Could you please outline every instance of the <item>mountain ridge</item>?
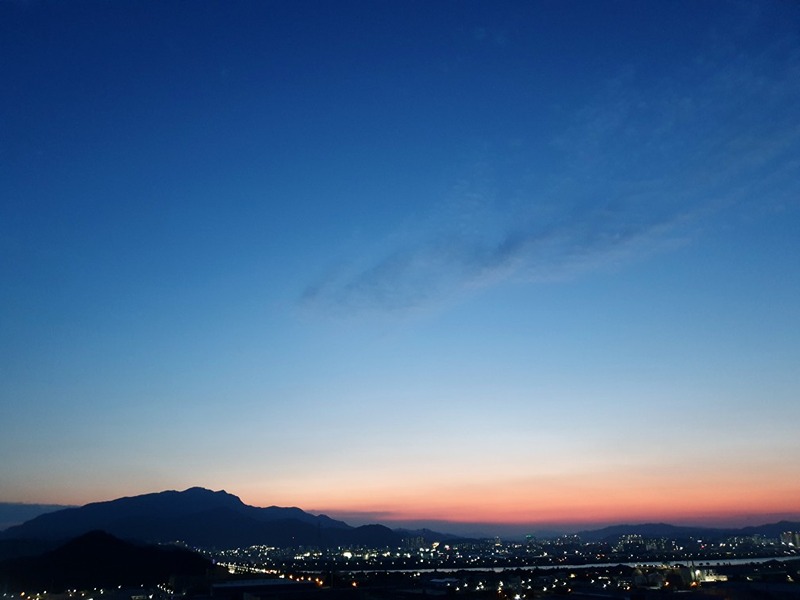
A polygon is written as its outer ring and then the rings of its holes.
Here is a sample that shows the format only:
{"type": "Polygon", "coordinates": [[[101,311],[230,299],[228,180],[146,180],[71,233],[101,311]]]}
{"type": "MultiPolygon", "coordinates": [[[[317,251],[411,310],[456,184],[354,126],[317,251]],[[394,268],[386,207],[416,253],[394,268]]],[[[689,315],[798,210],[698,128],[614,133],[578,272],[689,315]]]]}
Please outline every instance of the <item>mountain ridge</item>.
{"type": "Polygon", "coordinates": [[[767,537],[778,537],[783,531],[800,531],[800,522],[782,520],[777,522],[739,528],[733,527],[719,527],[683,526],[660,523],[623,524],[609,526],[593,530],[580,531],[576,534],[584,541],[595,542],[612,540],[623,535],[636,534],[645,536],[664,537],[679,539],[694,537],[706,537],[714,540],[727,537],[761,535],[767,537]]]}
{"type": "Polygon", "coordinates": [[[256,507],[245,504],[238,497],[223,490],[215,491],[196,487],[181,491],[170,490],[135,496],[130,496],[42,514],[30,520],[0,532],[0,539],[66,540],[93,530],[101,530],[125,540],[160,543],[182,541],[190,545],[213,547],[239,547],[260,544],[280,546],[298,545],[329,546],[342,543],[359,544],[396,545],[401,536],[383,525],[354,527],[324,515],[313,515],[295,507],[256,507]]]}

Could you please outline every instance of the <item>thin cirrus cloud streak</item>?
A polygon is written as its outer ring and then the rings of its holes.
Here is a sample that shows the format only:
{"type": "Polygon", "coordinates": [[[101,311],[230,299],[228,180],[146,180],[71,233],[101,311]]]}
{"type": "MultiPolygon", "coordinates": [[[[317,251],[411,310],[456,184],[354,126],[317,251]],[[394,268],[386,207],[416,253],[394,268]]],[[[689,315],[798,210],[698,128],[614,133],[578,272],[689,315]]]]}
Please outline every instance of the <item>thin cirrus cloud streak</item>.
{"type": "MultiPolygon", "coordinates": [[[[714,56],[700,56],[694,76],[705,79],[700,85],[690,85],[679,76],[650,81],[628,68],[609,80],[593,101],[573,111],[548,148],[560,165],[554,173],[534,173],[540,189],[521,183],[518,187],[524,206],[506,214],[491,189],[478,194],[477,201],[500,227],[493,235],[469,234],[456,226],[465,216],[431,211],[433,223],[420,223],[420,235],[397,236],[402,242],[378,254],[372,262],[354,262],[328,278],[309,285],[302,295],[302,305],[332,313],[409,310],[437,304],[448,298],[513,279],[535,282],[571,279],[584,273],[622,265],[693,241],[717,218],[725,219],[740,206],[762,202],[763,192],[779,183],[790,190],[798,190],[789,178],[800,161],[800,128],[785,107],[800,95],[799,50],[784,40],[775,42],[763,56],[743,58],[721,50],[714,56]]],[[[791,193],[772,197],[763,210],[779,210],[782,203],[793,201],[791,193]]],[[[476,194],[461,190],[465,211],[476,202],[476,194]]]]}
{"type": "Polygon", "coordinates": [[[693,218],[686,213],[677,213],[656,221],[632,220],[633,215],[611,211],[604,215],[593,211],[583,213],[570,221],[525,229],[508,228],[500,239],[494,241],[442,232],[437,238],[423,240],[414,246],[397,248],[371,264],[306,288],[302,300],[305,305],[337,310],[386,310],[411,309],[438,302],[448,297],[515,278],[537,282],[567,279],[583,272],[626,262],[682,241],[686,233],[686,224],[693,218]]]}
{"type": "Polygon", "coordinates": [[[628,260],[668,241],[669,233],[681,219],[678,215],[670,222],[642,224],[627,227],[608,223],[606,227],[598,227],[592,215],[583,220],[538,231],[508,231],[503,239],[491,245],[479,240],[453,238],[428,241],[419,247],[398,250],[348,279],[329,282],[306,293],[304,299],[308,303],[323,302],[333,307],[389,310],[408,309],[439,301],[449,295],[493,284],[517,275],[533,281],[544,281],[570,277],[581,271],[593,269],[628,260]]]}

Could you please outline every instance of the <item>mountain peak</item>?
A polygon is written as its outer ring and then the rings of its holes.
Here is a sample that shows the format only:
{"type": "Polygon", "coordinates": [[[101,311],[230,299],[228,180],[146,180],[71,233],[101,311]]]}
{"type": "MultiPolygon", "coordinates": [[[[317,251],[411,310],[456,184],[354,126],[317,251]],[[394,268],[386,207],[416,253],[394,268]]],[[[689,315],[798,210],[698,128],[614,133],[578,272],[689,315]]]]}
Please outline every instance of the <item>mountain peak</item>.
{"type": "Polygon", "coordinates": [[[233,496],[233,494],[230,494],[224,490],[219,490],[215,491],[201,486],[194,486],[182,491],[177,493],[190,494],[201,494],[205,495],[212,494],[224,495],[233,496]]]}
{"type": "Polygon", "coordinates": [[[182,491],[166,492],[161,492],[161,494],[170,493],[174,493],[187,498],[192,498],[200,500],[204,499],[211,502],[241,505],[245,505],[239,497],[224,490],[219,490],[215,491],[210,489],[198,486],[193,486],[182,491]]]}

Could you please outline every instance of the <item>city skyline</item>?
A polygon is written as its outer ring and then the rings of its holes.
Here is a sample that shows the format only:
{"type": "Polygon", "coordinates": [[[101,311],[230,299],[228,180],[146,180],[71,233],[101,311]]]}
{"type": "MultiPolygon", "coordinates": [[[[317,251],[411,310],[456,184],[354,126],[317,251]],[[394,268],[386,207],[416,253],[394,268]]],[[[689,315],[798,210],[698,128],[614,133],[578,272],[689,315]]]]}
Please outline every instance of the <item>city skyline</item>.
{"type": "Polygon", "coordinates": [[[0,501],[73,505],[195,485],[228,490],[254,506],[293,506],[358,522],[443,522],[557,525],[644,522],[752,524],[777,516],[800,518],[800,401],[800,5],[784,2],[384,2],[18,2],[0,4],[0,77],[8,84],[0,100],[0,501]]]}

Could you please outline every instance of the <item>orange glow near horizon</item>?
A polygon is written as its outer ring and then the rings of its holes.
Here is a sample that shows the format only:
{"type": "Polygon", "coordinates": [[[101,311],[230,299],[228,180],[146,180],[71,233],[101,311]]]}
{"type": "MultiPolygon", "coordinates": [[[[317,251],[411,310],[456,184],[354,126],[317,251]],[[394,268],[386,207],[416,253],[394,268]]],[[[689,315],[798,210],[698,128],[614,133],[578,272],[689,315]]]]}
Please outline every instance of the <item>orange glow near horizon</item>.
{"type": "Polygon", "coordinates": [[[800,496],[800,481],[786,464],[749,465],[737,464],[722,468],[699,470],[642,467],[623,470],[624,474],[600,469],[582,473],[550,473],[515,477],[505,473],[496,473],[494,478],[466,481],[464,477],[409,476],[402,486],[397,483],[400,477],[387,471],[384,478],[354,477],[348,479],[302,474],[287,480],[273,480],[266,484],[249,477],[221,480],[216,485],[200,481],[185,481],[153,489],[153,485],[131,480],[114,489],[74,486],[75,497],[55,495],[51,489],[31,489],[24,500],[32,503],[81,504],[172,489],[181,490],[197,485],[238,495],[245,503],[256,506],[296,506],[313,513],[322,513],[350,522],[438,521],[528,525],[645,522],[752,524],[757,518],[764,522],[800,518],[800,508],[795,500],[800,496]]]}
{"type": "MultiPolygon", "coordinates": [[[[523,481],[497,481],[488,485],[471,485],[459,483],[413,487],[392,490],[380,486],[358,489],[330,489],[324,494],[310,492],[295,497],[294,503],[301,502],[313,512],[349,515],[374,515],[374,521],[434,520],[507,524],[524,523],[574,523],[666,521],[685,522],[712,521],[723,522],[761,515],[800,515],[795,499],[800,497],[800,482],[789,477],[768,477],[763,473],[746,478],[732,473],[687,479],[668,478],[657,473],[611,482],[608,477],[598,475],[580,478],[554,477],[523,481]]],[[[251,504],[266,505],[254,493],[251,504]]],[[[275,504],[274,497],[266,503],[275,504]]]]}

